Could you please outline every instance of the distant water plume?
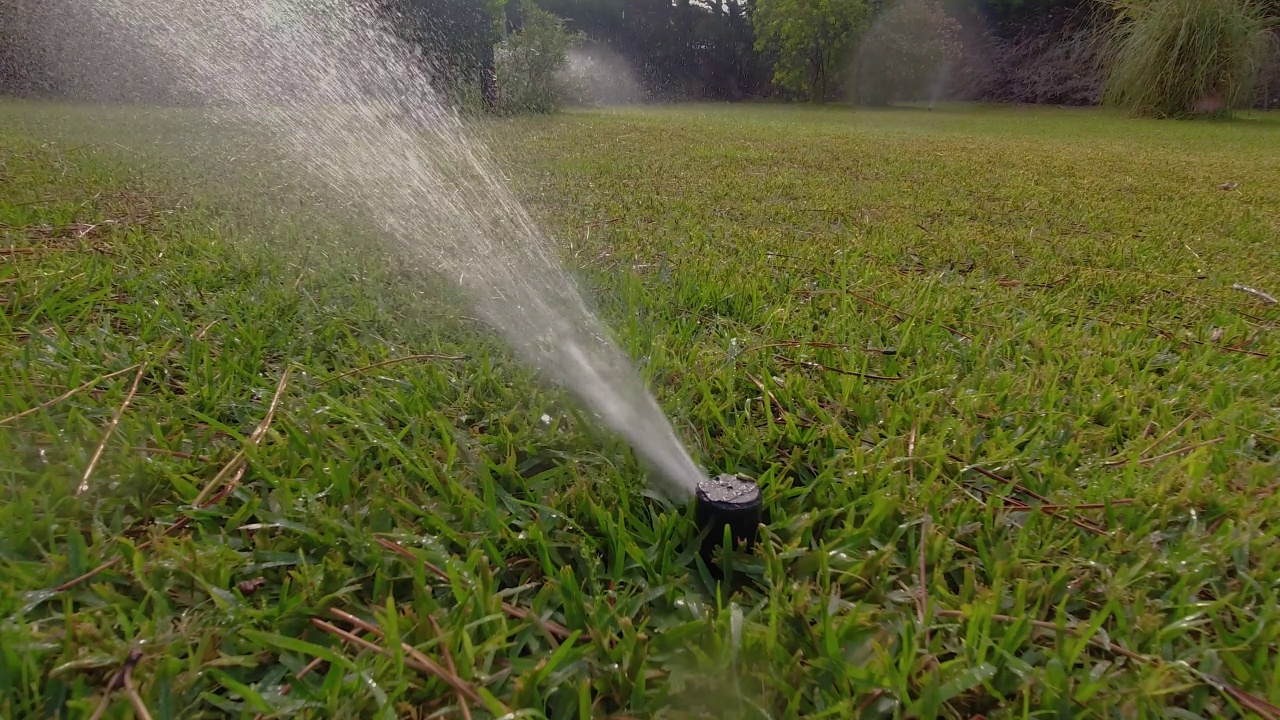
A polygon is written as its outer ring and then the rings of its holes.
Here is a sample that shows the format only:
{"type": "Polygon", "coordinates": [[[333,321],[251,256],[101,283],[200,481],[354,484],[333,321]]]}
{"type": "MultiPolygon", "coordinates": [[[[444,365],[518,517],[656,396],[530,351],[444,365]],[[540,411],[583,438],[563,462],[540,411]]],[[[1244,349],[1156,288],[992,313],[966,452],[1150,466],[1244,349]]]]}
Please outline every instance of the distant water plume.
{"type": "Polygon", "coordinates": [[[857,101],[864,105],[886,105],[892,102],[909,101],[928,101],[932,104],[944,93],[953,62],[960,54],[960,25],[945,9],[939,0],[895,0],[877,17],[859,45],[854,71],[854,89],[857,101]]]}
{"type": "Polygon", "coordinates": [[[458,286],[484,320],[498,330],[523,359],[572,392],[632,445],[674,496],[689,497],[701,473],[678,440],[668,420],[550,252],[546,238],[514,196],[486,148],[468,133],[461,118],[444,104],[431,87],[419,52],[399,41],[369,3],[346,0],[99,0],[81,21],[89,32],[115,34],[146,51],[137,53],[214,108],[215,117],[250,125],[295,168],[358,210],[363,220],[389,239],[392,251],[410,267],[425,268],[458,286]]]}
{"type": "Polygon", "coordinates": [[[645,94],[630,65],[621,55],[599,45],[588,44],[570,49],[566,63],[558,75],[570,104],[589,107],[601,107],[639,104],[645,102],[645,94]]]}

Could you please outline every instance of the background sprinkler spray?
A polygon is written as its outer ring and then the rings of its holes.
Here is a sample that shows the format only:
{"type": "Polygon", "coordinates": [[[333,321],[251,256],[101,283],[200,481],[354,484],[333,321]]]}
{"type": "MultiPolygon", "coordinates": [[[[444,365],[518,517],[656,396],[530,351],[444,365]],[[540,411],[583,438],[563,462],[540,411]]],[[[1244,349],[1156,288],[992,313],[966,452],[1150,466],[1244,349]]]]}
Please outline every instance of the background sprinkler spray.
{"type": "Polygon", "coordinates": [[[758,526],[762,519],[762,496],[758,483],[743,475],[723,474],[702,481],[696,486],[695,517],[699,528],[707,530],[701,549],[701,556],[709,568],[713,568],[714,550],[723,543],[725,526],[729,527],[734,548],[748,548],[755,544],[758,534],[758,526]]]}

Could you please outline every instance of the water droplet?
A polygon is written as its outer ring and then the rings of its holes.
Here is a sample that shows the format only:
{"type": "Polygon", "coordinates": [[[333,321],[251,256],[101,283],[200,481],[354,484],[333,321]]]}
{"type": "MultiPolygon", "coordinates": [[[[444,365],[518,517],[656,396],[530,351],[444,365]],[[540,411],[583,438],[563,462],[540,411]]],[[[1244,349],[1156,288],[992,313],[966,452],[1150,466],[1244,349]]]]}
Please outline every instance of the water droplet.
{"type": "Polygon", "coordinates": [[[39,590],[24,593],[21,595],[24,604],[17,614],[22,615],[32,610],[42,603],[58,594],[56,590],[39,590]]]}
{"type": "Polygon", "coordinates": [[[829,560],[832,565],[848,565],[853,562],[852,558],[843,551],[829,551],[829,560]]]}

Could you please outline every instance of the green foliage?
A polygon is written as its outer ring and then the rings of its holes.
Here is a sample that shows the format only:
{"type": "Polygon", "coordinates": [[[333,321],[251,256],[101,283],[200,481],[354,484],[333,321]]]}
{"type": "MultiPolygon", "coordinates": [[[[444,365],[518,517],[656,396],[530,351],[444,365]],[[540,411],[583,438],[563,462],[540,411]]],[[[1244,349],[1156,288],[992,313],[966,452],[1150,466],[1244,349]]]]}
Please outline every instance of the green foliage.
{"type": "Polygon", "coordinates": [[[497,46],[496,57],[500,111],[506,114],[539,114],[553,112],[560,108],[564,100],[565,90],[560,72],[566,63],[568,50],[578,38],[567,30],[562,19],[526,1],[521,11],[523,20],[522,27],[497,46]]]}
{"type": "Polygon", "coordinates": [[[883,105],[895,100],[916,100],[928,95],[948,63],[956,59],[961,52],[959,23],[946,12],[940,0],[900,0],[888,7],[876,21],[859,47],[855,84],[856,99],[862,104],[883,105]]]}
{"type": "Polygon", "coordinates": [[[1140,116],[1173,117],[1228,114],[1249,103],[1266,53],[1270,23],[1265,4],[1256,0],[1107,0],[1119,13],[1110,33],[1110,66],[1104,101],[1140,116]]]}
{"type": "Polygon", "coordinates": [[[830,99],[839,91],[860,34],[866,29],[871,13],[866,0],[758,0],[753,17],[757,49],[772,58],[775,84],[796,96],[820,102],[830,99]]]}

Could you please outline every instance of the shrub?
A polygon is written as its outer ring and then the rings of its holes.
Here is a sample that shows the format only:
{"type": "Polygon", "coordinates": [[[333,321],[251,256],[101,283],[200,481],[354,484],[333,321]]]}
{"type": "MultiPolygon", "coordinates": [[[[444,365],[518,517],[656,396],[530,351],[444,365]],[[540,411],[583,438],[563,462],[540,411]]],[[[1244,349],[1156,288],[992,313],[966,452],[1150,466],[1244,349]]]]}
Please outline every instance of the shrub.
{"type": "Polygon", "coordinates": [[[523,27],[500,43],[495,52],[499,96],[498,107],[500,112],[507,114],[538,114],[554,112],[560,108],[565,97],[561,71],[566,63],[569,50],[577,40],[575,35],[568,32],[562,19],[527,2],[522,10],[524,21],[523,27]]]}
{"type": "Polygon", "coordinates": [[[1257,88],[1254,94],[1255,98],[1255,107],[1261,109],[1280,109],[1280,28],[1274,28],[1270,34],[1269,51],[1262,70],[1259,75],[1257,88]]]}
{"type": "Polygon", "coordinates": [[[1086,106],[1099,104],[1105,83],[1106,30],[1109,19],[1096,14],[1069,9],[1050,14],[1033,22],[1027,23],[1003,36],[986,36],[973,44],[985,63],[972,79],[970,98],[996,103],[1043,103],[1059,105],[1086,106]]]}
{"type": "Polygon", "coordinates": [[[1103,100],[1135,115],[1157,117],[1181,117],[1201,115],[1224,115],[1249,104],[1266,54],[1269,22],[1264,4],[1256,0],[1104,0],[1115,7],[1118,16],[1109,33],[1109,72],[1103,100]]]}

